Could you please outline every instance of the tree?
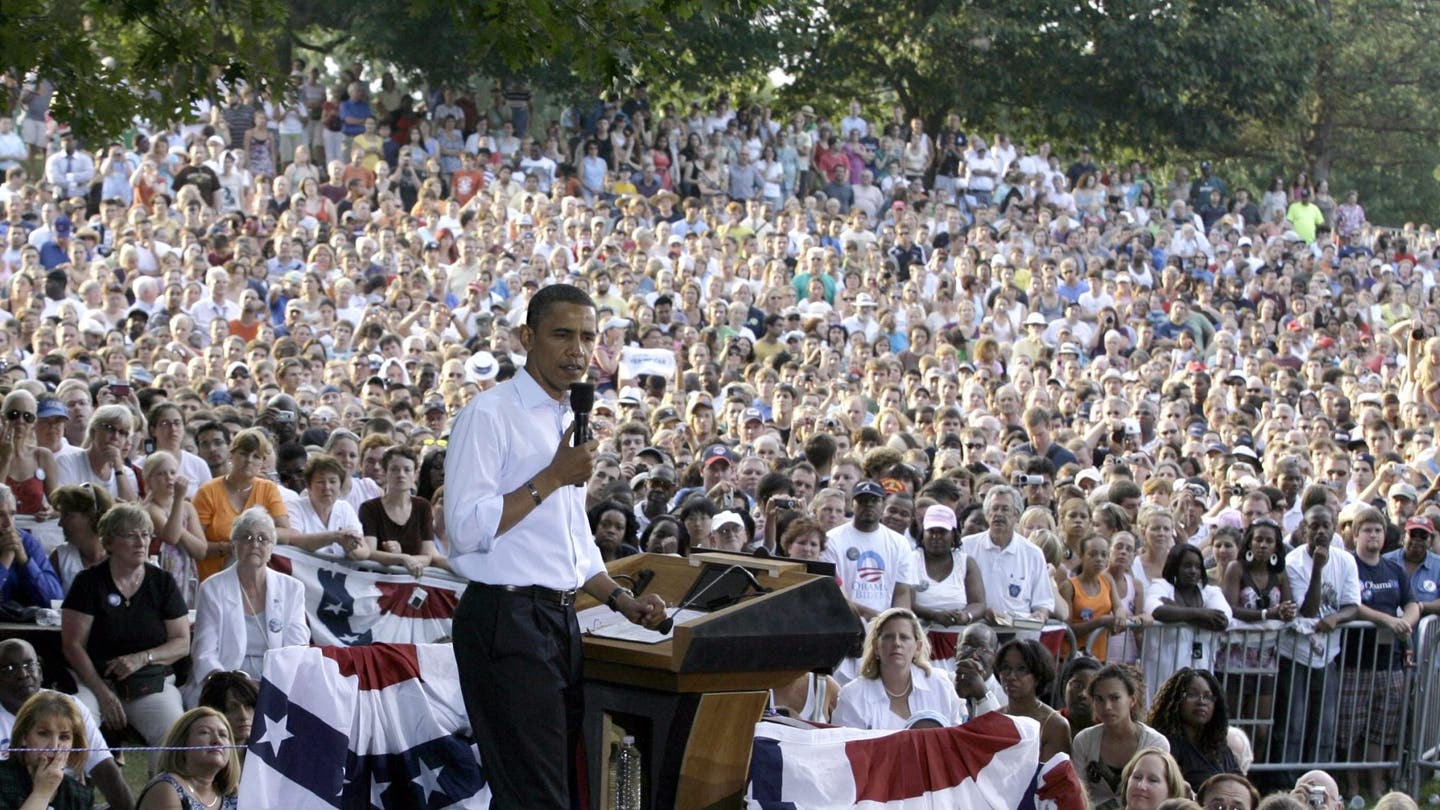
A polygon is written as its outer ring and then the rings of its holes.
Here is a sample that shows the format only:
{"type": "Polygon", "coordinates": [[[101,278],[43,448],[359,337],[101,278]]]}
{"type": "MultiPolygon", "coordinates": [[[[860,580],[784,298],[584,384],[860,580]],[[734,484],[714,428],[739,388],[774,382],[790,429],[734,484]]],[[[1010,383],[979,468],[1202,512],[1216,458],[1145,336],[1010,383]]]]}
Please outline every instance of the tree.
{"type": "Polygon", "coordinates": [[[1297,106],[1309,82],[1308,35],[1315,11],[1306,0],[1194,0],[1157,5],[1149,0],[1110,0],[1075,4],[1045,0],[927,0],[905,4],[829,0],[814,14],[815,22],[792,48],[787,70],[799,77],[792,90],[796,98],[835,97],[836,87],[866,99],[885,91],[933,125],[953,110],[972,123],[1006,121],[1016,130],[1119,147],[1198,150],[1221,146],[1251,118],[1283,115],[1297,106]]]}
{"type": "Polygon", "coordinates": [[[270,22],[278,12],[277,0],[211,0],[206,3],[153,0],[120,0],[114,3],[82,0],[8,0],[0,5],[0,47],[5,71],[17,82],[27,76],[47,78],[56,88],[51,110],[54,118],[69,125],[81,138],[112,137],[130,128],[136,118],[162,122],[178,119],[195,99],[213,95],[216,80],[256,79],[275,72],[270,22]]]}

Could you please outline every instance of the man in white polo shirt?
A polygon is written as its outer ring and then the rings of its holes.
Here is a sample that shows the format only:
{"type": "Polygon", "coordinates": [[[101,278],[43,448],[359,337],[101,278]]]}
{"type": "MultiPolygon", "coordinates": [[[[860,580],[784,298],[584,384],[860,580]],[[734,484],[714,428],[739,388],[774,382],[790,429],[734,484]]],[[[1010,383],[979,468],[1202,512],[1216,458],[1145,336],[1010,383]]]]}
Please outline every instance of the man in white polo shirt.
{"type": "Polygon", "coordinates": [[[989,488],[982,507],[988,523],[988,530],[963,537],[962,542],[965,553],[976,560],[984,583],[987,607],[986,620],[993,622],[1000,618],[1032,618],[1043,622],[1048,620],[1055,607],[1055,598],[1043,552],[1014,531],[1023,500],[1014,488],[1003,484],[989,488]]]}

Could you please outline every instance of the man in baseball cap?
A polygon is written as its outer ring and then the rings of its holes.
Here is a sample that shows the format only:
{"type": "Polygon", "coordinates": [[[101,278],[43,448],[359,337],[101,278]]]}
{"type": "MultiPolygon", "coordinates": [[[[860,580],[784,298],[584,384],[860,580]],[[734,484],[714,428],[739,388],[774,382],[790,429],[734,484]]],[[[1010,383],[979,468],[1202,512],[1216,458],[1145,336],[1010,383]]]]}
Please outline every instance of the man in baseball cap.
{"type": "Polygon", "coordinates": [[[1432,518],[1424,516],[1415,516],[1406,521],[1402,547],[1386,553],[1383,557],[1401,566],[1409,577],[1413,598],[1420,603],[1422,615],[1440,613],[1440,554],[1433,549],[1438,535],[1432,518]]]}
{"type": "Polygon", "coordinates": [[[702,463],[702,474],[705,492],[709,491],[719,484],[731,480],[736,459],[734,452],[727,446],[723,444],[712,444],[704,450],[701,457],[702,463]]]}
{"type": "MultiPolygon", "coordinates": [[[[863,618],[868,619],[893,606],[911,608],[913,586],[917,579],[909,543],[905,538],[880,523],[887,494],[883,486],[874,480],[865,479],[856,483],[852,489],[853,519],[829,531],[822,559],[834,563],[845,594],[863,618]]],[[[840,665],[846,669],[854,663],[848,660],[840,665]]]]}

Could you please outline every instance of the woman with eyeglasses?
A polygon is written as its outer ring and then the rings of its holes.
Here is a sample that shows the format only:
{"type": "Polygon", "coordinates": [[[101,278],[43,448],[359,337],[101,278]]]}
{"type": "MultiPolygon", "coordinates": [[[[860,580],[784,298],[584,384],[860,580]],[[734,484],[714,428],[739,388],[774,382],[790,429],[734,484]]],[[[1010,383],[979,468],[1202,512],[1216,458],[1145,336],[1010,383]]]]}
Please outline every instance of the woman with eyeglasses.
{"type": "Polygon", "coordinates": [[[48,498],[59,485],[55,456],[47,449],[37,445],[35,430],[37,402],[31,393],[22,389],[9,393],[0,404],[0,412],[4,417],[4,423],[0,427],[0,469],[5,483],[9,485],[16,498],[16,514],[28,516],[37,522],[51,519],[55,516],[48,498]]]}
{"type": "Polygon", "coordinates": [[[305,612],[304,586],[298,580],[267,567],[277,540],[277,526],[272,516],[263,507],[251,506],[237,516],[231,524],[231,539],[237,562],[203,583],[199,591],[193,649],[194,673],[186,692],[187,703],[193,704],[210,673],[225,670],[240,670],[257,682],[262,674],[265,653],[271,649],[308,644],[311,639],[305,612]]]}
{"type": "Polygon", "coordinates": [[[238,432],[231,441],[229,469],[225,475],[212,479],[202,486],[195,496],[194,507],[206,532],[206,540],[212,547],[211,556],[197,565],[201,581],[215,574],[234,550],[231,544],[231,525],[241,512],[255,506],[262,506],[275,522],[280,541],[289,543],[292,537],[288,513],[277,484],[261,476],[265,459],[275,451],[264,429],[251,428],[238,432]]]}
{"type": "Polygon", "coordinates": [[[89,483],[102,487],[116,499],[122,501],[136,501],[139,497],[138,483],[134,472],[125,461],[134,428],[134,422],[130,409],[123,405],[111,404],[97,408],[90,418],[83,446],[84,452],[63,454],[56,458],[56,482],[58,486],[89,483]]]}
{"type": "Polygon", "coordinates": [[[190,632],[188,612],[174,579],[160,568],[146,563],[155,528],[144,506],[120,502],[99,520],[98,529],[109,560],[78,573],[63,603],[61,640],[62,650],[79,687],[77,697],[110,729],[135,728],[150,745],[160,745],[169,727],[183,712],[172,665],[189,654],[190,632]]]}
{"type": "Polygon", "coordinates": [[[1056,674],[1052,654],[1037,641],[1030,639],[1012,639],[1000,647],[996,656],[994,674],[1006,694],[1007,704],[1002,710],[1005,714],[1033,719],[1040,724],[1040,743],[1039,762],[1046,762],[1057,753],[1069,754],[1071,747],[1071,731],[1067,718],[1046,703],[1051,697],[1056,674]]]}
{"type": "Polygon", "coordinates": [[[70,485],[57,488],[52,496],[52,501],[59,513],[59,525],[64,536],[64,544],[54,549],[50,557],[51,563],[61,580],[63,590],[68,592],[78,574],[105,561],[106,555],[98,529],[100,518],[115,504],[110,495],[103,489],[87,483],[83,485],[70,485]]]}
{"type": "Polygon", "coordinates": [[[1178,670],[1162,685],[1156,695],[1148,720],[1148,725],[1165,736],[1169,742],[1171,754],[1179,764],[1187,783],[1196,791],[1212,776],[1223,773],[1241,774],[1239,759],[1230,746],[1227,703],[1219,680],[1209,671],[1186,667],[1178,670]]]}

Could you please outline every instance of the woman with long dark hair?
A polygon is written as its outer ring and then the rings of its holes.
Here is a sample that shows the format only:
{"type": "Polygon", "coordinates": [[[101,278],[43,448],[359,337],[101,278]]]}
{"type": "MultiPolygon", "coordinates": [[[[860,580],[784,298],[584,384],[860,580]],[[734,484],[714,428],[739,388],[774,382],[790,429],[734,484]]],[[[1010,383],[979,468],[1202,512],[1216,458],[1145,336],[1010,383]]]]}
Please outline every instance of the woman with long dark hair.
{"type": "Polygon", "coordinates": [[[1219,681],[1210,671],[1186,667],[1178,670],[1159,688],[1148,719],[1148,725],[1167,737],[1172,755],[1180,765],[1186,781],[1194,791],[1215,773],[1241,773],[1236,756],[1228,745],[1228,707],[1219,681]]]}

